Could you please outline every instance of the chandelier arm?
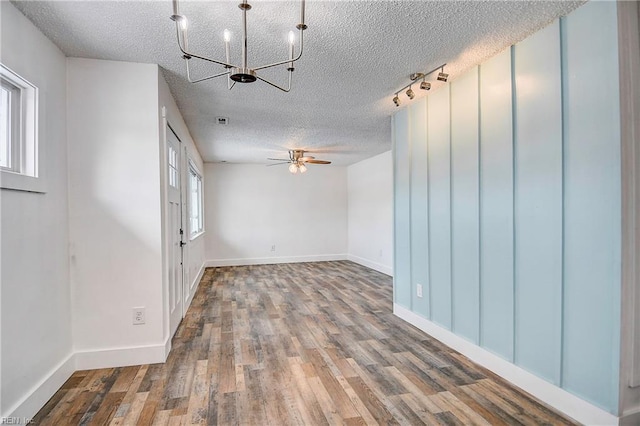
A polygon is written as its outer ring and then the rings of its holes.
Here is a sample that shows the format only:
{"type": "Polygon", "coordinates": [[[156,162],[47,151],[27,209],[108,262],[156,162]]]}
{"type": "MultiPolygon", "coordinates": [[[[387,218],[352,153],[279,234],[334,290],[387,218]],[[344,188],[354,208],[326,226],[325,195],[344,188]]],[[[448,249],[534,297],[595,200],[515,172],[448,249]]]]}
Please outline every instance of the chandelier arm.
{"type": "Polygon", "coordinates": [[[280,90],[284,92],[289,92],[291,88],[292,72],[293,71],[289,71],[288,86],[286,89],[272,82],[261,77],[256,74],[256,78],[280,90]]]}
{"type": "MultiPolygon", "coordinates": [[[[185,58],[186,59],[194,58],[199,59],[206,61],[211,62],[230,68],[234,67],[234,65],[224,62],[197,55],[193,53],[186,51],[181,42],[180,32],[180,24],[176,20],[176,25],[178,45],[180,50],[185,58]]],[[[185,32],[186,34],[186,29],[185,32]]]]}
{"type": "Polygon", "coordinates": [[[191,83],[196,83],[208,80],[222,76],[230,74],[230,70],[227,70],[221,73],[216,74],[211,76],[201,78],[194,80],[192,80],[190,73],[189,60],[185,59],[187,74],[187,80],[191,83]]]}
{"type": "Polygon", "coordinates": [[[297,57],[293,59],[287,59],[287,60],[274,63],[257,67],[255,67],[252,69],[256,71],[259,70],[269,68],[284,64],[291,63],[298,61],[302,56],[303,52],[303,36],[304,30],[300,28],[300,49],[299,53],[297,57]]]}
{"type": "Polygon", "coordinates": [[[228,90],[230,90],[235,86],[236,82],[237,81],[232,81],[230,77],[227,78],[228,84],[228,90]]]}

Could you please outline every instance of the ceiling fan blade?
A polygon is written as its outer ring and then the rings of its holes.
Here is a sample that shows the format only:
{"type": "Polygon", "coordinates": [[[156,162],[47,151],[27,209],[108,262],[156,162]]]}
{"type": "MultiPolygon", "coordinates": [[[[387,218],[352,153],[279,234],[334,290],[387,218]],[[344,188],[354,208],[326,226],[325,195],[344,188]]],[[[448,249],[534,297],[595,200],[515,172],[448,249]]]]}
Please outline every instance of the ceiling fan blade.
{"type": "Polygon", "coordinates": [[[299,161],[307,162],[314,159],[316,158],[312,156],[304,156],[299,159],[299,161]]]}
{"type": "Polygon", "coordinates": [[[307,163],[314,164],[331,164],[331,161],[319,160],[311,159],[313,160],[309,160],[305,162],[307,163]]]}
{"type": "Polygon", "coordinates": [[[265,165],[268,167],[277,165],[286,164],[290,163],[290,161],[284,161],[282,162],[270,164],[265,165]]]}
{"type": "Polygon", "coordinates": [[[272,158],[268,158],[268,160],[279,161],[288,162],[291,160],[289,159],[284,159],[272,158]]]}

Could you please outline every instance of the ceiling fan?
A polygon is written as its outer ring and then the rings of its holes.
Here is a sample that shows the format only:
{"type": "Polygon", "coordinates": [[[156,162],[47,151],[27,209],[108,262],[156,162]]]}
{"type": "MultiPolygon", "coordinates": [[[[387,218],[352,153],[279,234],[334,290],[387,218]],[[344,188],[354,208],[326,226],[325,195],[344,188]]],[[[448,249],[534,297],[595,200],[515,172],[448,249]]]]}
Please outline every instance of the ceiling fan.
{"type": "Polygon", "coordinates": [[[305,164],[330,164],[330,161],[322,160],[318,160],[311,156],[305,156],[303,150],[289,150],[289,159],[268,158],[268,160],[277,161],[281,161],[278,163],[270,164],[266,166],[271,166],[283,164],[289,164],[289,171],[293,174],[299,173],[304,173],[308,170],[305,164]]]}

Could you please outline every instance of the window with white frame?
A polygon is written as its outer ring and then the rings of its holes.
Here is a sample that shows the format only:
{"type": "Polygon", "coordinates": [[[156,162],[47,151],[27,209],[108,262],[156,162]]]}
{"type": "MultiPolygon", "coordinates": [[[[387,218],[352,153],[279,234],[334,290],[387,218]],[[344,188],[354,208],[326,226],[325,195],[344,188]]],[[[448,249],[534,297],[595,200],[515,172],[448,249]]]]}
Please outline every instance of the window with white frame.
{"type": "Polygon", "coordinates": [[[204,211],[203,206],[203,194],[202,177],[195,167],[193,163],[189,162],[189,226],[190,238],[193,239],[204,231],[204,222],[203,215],[204,211]]]}
{"type": "MultiPolygon", "coordinates": [[[[37,178],[38,174],[37,118],[37,88],[33,85],[2,64],[0,64],[0,172],[37,178]]],[[[3,178],[3,182],[7,180],[3,178]]]]}

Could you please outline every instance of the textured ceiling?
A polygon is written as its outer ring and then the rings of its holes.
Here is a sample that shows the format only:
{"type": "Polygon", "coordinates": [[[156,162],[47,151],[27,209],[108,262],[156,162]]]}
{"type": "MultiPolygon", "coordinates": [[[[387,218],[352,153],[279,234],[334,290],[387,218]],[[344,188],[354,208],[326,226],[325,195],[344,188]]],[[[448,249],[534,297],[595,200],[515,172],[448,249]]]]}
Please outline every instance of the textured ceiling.
{"type": "MultiPolygon", "coordinates": [[[[391,146],[390,117],[395,109],[391,101],[393,93],[409,82],[409,73],[429,70],[445,62],[451,80],[473,66],[540,29],[557,17],[568,13],[584,2],[574,1],[307,1],[304,56],[297,63],[291,93],[283,93],[261,82],[238,84],[229,92],[224,77],[192,85],[187,82],[184,65],[178,50],[174,23],[168,18],[172,11],[171,1],[18,1],[13,3],[68,56],[159,64],[195,141],[205,161],[252,162],[267,164],[266,158],[285,155],[288,149],[301,148],[316,153],[316,157],[347,165],[388,150],[391,146]],[[229,117],[229,125],[222,126],[215,123],[217,116],[229,117]]],[[[250,67],[287,59],[287,34],[299,20],[299,2],[253,0],[248,16],[248,57],[250,67]]],[[[190,48],[192,52],[223,59],[222,30],[228,28],[232,34],[232,62],[237,62],[240,55],[241,13],[236,1],[181,1],[181,12],[189,18],[190,48]]],[[[193,62],[193,76],[200,76],[222,71],[221,66],[193,62]]],[[[265,77],[280,83],[286,82],[285,66],[263,71],[265,77]]]]}

